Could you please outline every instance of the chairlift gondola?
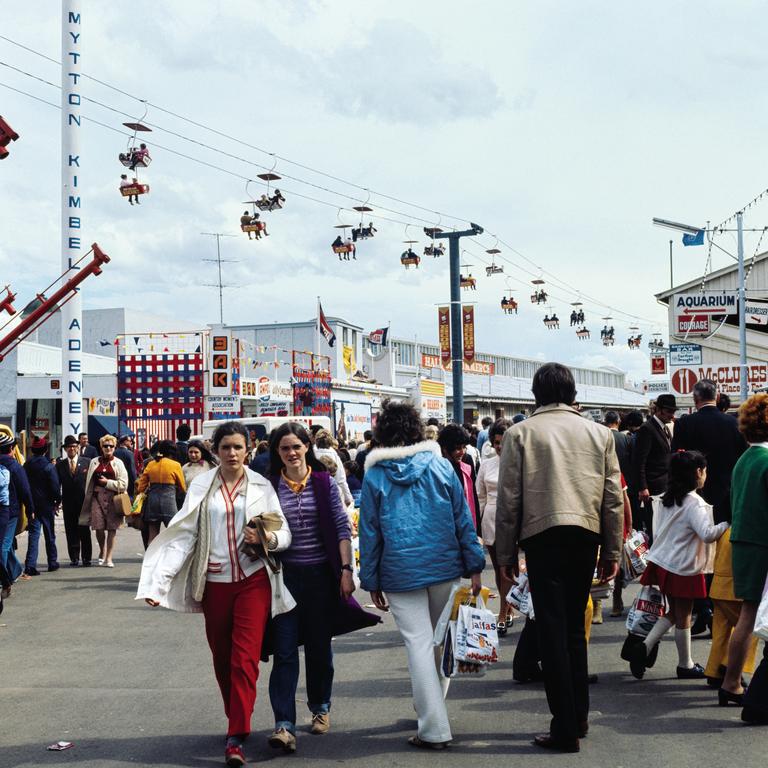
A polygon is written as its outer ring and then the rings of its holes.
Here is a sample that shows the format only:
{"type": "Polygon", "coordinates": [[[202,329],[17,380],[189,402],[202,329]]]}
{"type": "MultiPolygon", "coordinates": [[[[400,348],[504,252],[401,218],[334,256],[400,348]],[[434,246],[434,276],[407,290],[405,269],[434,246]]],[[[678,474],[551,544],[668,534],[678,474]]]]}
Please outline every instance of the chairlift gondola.
{"type": "MultiPolygon", "coordinates": [[[[462,272],[460,272],[460,287],[465,290],[476,290],[476,278],[473,277],[471,272],[468,271],[466,275],[462,272]]],[[[466,268],[468,269],[473,265],[469,264],[463,264],[461,269],[466,268]]]]}
{"type": "Polygon", "coordinates": [[[534,286],[534,292],[531,296],[531,302],[538,305],[547,303],[548,295],[545,289],[542,287],[546,282],[542,279],[535,279],[531,281],[534,286]]]}
{"type": "Polygon", "coordinates": [[[663,339],[660,332],[653,332],[653,338],[649,340],[648,345],[649,349],[653,352],[659,353],[665,351],[665,347],[663,339]]]}
{"type": "Polygon", "coordinates": [[[591,337],[590,330],[585,326],[576,329],[576,335],[579,340],[589,340],[591,337]]]}
{"type": "Polygon", "coordinates": [[[495,274],[503,274],[504,270],[503,266],[495,264],[495,256],[501,252],[498,248],[492,248],[485,251],[492,256],[492,261],[490,265],[486,266],[486,273],[489,277],[495,274]]]}
{"type": "Polygon", "coordinates": [[[351,256],[356,261],[356,247],[351,238],[347,236],[346,231],[351,225],[340,224],[333,227],[342,230],[342,233],[338,235],[331,245],[333,252],[338,255],[340,261],[344,260],[349,262],[351,256]]]}
{"type": "Polygon", "coordinates": [[[421,260],[421,257],[413,250],[413,246],[419,242],[415,240],[407,240],[402,242],[407,245],[407,249],[401,254],[400,259],[402,265],[408,270],[412,266],[418,268],[421,260]]]}
{"type": "Polygon", "coordinates": [[[149,166],[152,160],[148,150],[146,144],[138,141],[138,134],[143,133],[152,132],[152,129],[142,122],[147,114],[148,108],[145,102],[145,109],[144,114],[139,121],[133,122],[124,122],[122,125],[133,131],[133,135],[128,139],[126,150],[127,151],[118,155],[119,160],[123,166],[134,172],[139,167],[145,168],[149,166]]]}
{"type": "Polygon", "coordinates": [[[642,334],[633,334],[632,331],[638,331],[639,327],[635,325],[629,327],[630,332],[631,332],[627,342],[628,347],[630,350],[635,349],[639,349],[642,341],[642,334]]]}
{"type": "MultiPolygon", "coordinates": [[[[544,315],[543,321],[545,326],[550,330],[555,330],[560,328],[559,323],[559,318],[554,310],[551,315],[548,313],[544,315]]],[[[547,309],[551,310],[553,309],[551,306],[547,309]]]]}
{"type": "Polygon", "coordinates": [[[608,326],[608,322],[612,320],[612,316],[606,316],[602,318],[605,322],[604,326],[601,330],[600,337],[601,335],[601,340],[604,346],[614,346],[615,340],[615,330],[613,325],[608,326]]]}
{"type": "Polygon", "coordinates": [[[424,227],[423,230],[426,235],[430,238],[432,242],[424,247],[423,254],[435,258],[443,256],[445,253],[445,245],[443,242],[435,243],[435,235],[444,231],[438,226],[433,227],[424,227]]]}
{"type": "Polygon", "coordinates": [[[4,159],[9,155],[9,151],[6,148],[11,141],[15,141],[19,139],[18,133],[0,116],[0,160],[4,159]]]}

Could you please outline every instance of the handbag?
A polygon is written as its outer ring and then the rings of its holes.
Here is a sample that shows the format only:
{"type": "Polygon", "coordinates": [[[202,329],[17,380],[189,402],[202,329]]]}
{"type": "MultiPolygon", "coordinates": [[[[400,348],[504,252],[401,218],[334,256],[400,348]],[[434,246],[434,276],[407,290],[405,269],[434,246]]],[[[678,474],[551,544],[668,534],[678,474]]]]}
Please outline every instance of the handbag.
{"type": "Polygon", "coordinates": [[[247,527],[255,529],[259,537],[259,542],[252,544],[244,542],[242,546],[243,552],[253,560],[263,559],[274,574],[280,572],[280,562],[268,548],[269,534],[282,528],[283,519],[280,514],[273,512],[266,512],[261,515],[254,517],[247,523],[247,527]]]}
{"type": "Polygon", "coordinates": [[[125,491],[114,495],[112,501],[114,510],[117,515],[123,517],[132,515],[132,507],[129,495],[125,491]]]}

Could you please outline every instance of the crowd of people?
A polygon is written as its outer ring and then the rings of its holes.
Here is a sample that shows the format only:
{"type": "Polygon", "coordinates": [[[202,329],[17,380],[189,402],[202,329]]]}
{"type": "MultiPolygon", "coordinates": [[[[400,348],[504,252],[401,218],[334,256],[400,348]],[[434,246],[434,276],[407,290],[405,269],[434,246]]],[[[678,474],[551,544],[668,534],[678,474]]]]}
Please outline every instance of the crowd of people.
{"type": "Polygon", "coordinates": [[[488,555],[498,598],[496,627],[499,638],[507,636],[517,613],[506,596],[526,580],[532,606],[517,639],[512,676],[520,682],[543,681],[552,717],[549,730],[533,741],[538,748],[575,753],[589,730],[589,670],[587,650],[592,625],[603,622],[602,598],[612,591],[611,616],[625,615],[624,590],[637,575],[627,568],[627,541],[640,535],[648,548],[639,586],[659,591],[665,608],[644,636],[629,633],[621,653],[634,677],[643,679],[658,657],[661,638],[674,629],[676,677],[713,686],[719,706],[739,705],[744,722],[768,725],[768,650],[756,668],[758,639],[753,633],[768,574],[768,394],[753,394],[734,415],[712,381],[700,380],[693,389],[695,412],[680,417],[674,395],[659,395],[647,414],[606,412],[603,424],[584,417],[577,406],[575,381],[567,367],[549,362],[533,376],[534,412],[503,419],[482,418],[481,426],[424,422],[411,403],[384,402],[373,430],[359,444],[340,442],[324,429],[287,422],[259,442],[238,421],[222,422],[209,441],[194,441],[183,427],[175,441],[157,441],[146,455],[134,450],[131,439],[102,436],[97,450],[84,435],[66,437],[62,457],[51,464],[47,442],[35,439],[23,467],[14,456],[14,437],[0,435],[0,575],[5,599],[16,580],[37,576],[38,542],[42,531],[49,573],[59,568],[53,517],[63,511],[70,566],[92,565],[91,530],[96,532],[99,565],[114,567],[112,555],[125,503],[142,496],[140,524],[146,547],[137,597],[152,606],[202,614],[227,721],[225,760],[230,767],[245,764],[244,742],[250,733],[260,661],[273,657],[267,692],[275,721],[268,744],[288,754],[297,750],[296,693],[303,645],[312,735],[329,732],[334,678],[333,637],[377,624],[381,617],[361,608],[352,595],[359,585],[380,612],[390,611],[405,645],[418,726],[408,742],[418,748],[443,750],[453,739],[445,701],[450,681],[441,671],[434,638],[436,624],[462,579],[469,579],[468,594],[478,595],[488,555]],[[705,665],[693,660],[691,635],[712,631],[711,651],[705,665]],[[16,560],[14,540],[25,524],[29,535],[25,564],[16,560]]]}

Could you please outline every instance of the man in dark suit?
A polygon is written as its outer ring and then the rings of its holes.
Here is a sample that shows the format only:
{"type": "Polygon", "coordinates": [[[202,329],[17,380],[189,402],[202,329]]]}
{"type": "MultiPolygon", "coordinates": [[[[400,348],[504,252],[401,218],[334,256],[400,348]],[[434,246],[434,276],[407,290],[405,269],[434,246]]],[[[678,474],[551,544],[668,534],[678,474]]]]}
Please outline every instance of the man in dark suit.
{"type": "Polygon", "coordinates": [[[669,459],[671,454],[672,434],[668,425],[673,420],[677,407],[674,395],[662,394],[657,398],[654,414],[647,419],[637,432],[633,460],[640,504],[638,519],[633,520],[633,526],[638,530],[644,530],[652,539],[652,508],[650,497],[661,494],[666,490],[669,459]]]}
{"type": "Polygon", "coordinates": [[[56,469],[61,487],[62,507],[70,565],[74,567],[79,565],[81,556],[83,566],[91,566],[92,552],[92,543],[90,527],[78,525],[80,512],[84,501],[87,474],[91,459],[80,455],[80,446],[77,438],[72,435],[65,437],[63,447],[67,457],[57,459],[56,469]]]}
{"type": "Polygon", "coordinates": [[[114,455],[122,461],[126,468],[128,479],[127,493],[133,500],[134,494],[134,489],[137,473],[133,448],[133,439],[129,436],[122,436],[119,440],[114,455]]]}
{"type": "Polygon", "coordinates": [[[79,455],[89,459],[95,458],[100,454],[96,447],[90,445],[88,435],[87,433],[81,433],[78,435],[79,447],[79,455]]]}
{"type": "Polygon", "coordinates": [[[671,450],[694,450],[702,452],[707,460],[707,481],[699,493],[712,506],[715,523],[731,520],[730,498],[731,474],[736,463],[747,447],[747,443],[739,431],[737,420],[718,410],[716,384],[709,379],[702,379],[693,387],[693,396],[696,413],[682,417],[676,424],[671,450]]]}

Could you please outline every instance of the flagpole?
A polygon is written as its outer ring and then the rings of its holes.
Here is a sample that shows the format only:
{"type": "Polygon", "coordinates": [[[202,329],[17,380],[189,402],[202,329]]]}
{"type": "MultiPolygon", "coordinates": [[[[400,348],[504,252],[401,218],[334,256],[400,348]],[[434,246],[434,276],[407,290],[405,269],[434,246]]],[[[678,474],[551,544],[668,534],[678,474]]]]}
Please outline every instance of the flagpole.
{"type": "Polygon", "coordinates": [[[313,360],[312,368],[314,371],[314,364],[316,359],[319,359],[320,349],[320,314],[321,310],[320,297],[317,295],[316,323],[315,322],[314,354],[315,360],[313,360]]]}
{"type": "Polygon", "coordinates": [[[391,386],[396,386],[395,371],[393,348],[391,333],[391,321],[388,319],[387,345],[388,349],[387,350],[389,358],[390,376],[391,386]]]}

